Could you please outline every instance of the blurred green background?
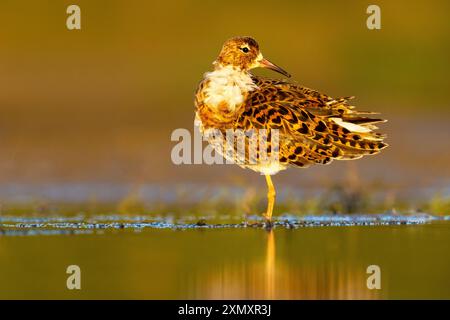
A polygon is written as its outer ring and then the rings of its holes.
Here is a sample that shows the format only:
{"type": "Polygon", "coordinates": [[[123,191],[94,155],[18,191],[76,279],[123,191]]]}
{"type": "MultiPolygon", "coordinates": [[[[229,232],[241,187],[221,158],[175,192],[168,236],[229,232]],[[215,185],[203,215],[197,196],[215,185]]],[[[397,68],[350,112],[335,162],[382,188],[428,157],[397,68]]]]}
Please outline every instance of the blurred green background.
{"type": "MultiPolygon", "coordinates": [[[[66,27],[66,7],[74,1],[4,1],[0,2],[0,180],[3,190],[12,185],[41,185],[45,183],[88,183],[96,182],[133,185],[194,183],[264,188],[264,181],[257,174],[232,166],[174,166],[170,159],[170,152],[175,143],[170,141],[170,133],[177,128],[193,129],[193,95],[204,72],[210,70],[223,42],[232,36],[249,35],[257,39],[265,56],[293,74],[293,81],[336,97],[354,95],[358,108],[379,111],[389,122],[380,129],[388,134],[390,147],[379,155],[354,162],[335,162],[330,166],[282,172],[275,179],[276,184],[304,188],[328,186],[333,183],[346,180],[349,175],[357,176],[362,186],[378,180],[393,188],[419,187],[434,188],[447,195],[450,178],[449,80],[450,25],[448,19],[449,1],[375,1],[381,8],[382,30],[368,30],[366,25],[368,1],[254,1],[75,1],[81,8],[82,30],[69,31],[66,27]]],[[[275,72],[256,70],[257,74],[276,77],[275,72]]]]}

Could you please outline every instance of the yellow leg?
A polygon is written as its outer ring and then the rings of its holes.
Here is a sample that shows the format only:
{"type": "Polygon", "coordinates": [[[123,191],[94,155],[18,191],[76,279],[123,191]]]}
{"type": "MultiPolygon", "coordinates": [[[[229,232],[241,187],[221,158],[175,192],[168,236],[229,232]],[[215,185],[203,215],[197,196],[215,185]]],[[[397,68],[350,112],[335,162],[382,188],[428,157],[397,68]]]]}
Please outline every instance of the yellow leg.
{"type": "Polygon", "coordinates": [[[268,197],[268,203],[267,210],[265,216],[266,219],[268,223],[271,223],[272,216],[275,199],[276,194],[274,186],[270,175],[265,175],[268,188],[267,199],[268,197]]]}

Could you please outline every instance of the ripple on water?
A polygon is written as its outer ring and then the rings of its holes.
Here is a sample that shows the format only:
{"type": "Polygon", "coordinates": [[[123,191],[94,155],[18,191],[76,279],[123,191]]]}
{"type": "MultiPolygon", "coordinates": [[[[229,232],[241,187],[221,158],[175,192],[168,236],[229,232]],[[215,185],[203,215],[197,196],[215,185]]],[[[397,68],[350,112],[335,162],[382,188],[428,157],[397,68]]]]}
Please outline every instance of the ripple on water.
{"type": "MultiPolygon", "coordinates": [[[[262,217],[255,215],[240,219],[234,223],[229,223],[230,217],[225,217],[228,221],[223,223],[217,222],[220,217],[204,216],[190,216],[177,219],[171,216],[166,217],[160,216],[147,216],[101,215],[86,217],[81,215],[71,217],[55,216],[29,217],[25,216],[0,216],[0,235],[6,236],[55,235],[72,235],[96,233],[100,230],[129,229],[133,230],[152,229],[171,229],[175,230],[208,229],[257,228],[267,228],[262,217]]],[[[438,217],[426,214],[408,215],[387,214],[369,215],[341,215],[301,216],[287,214],[274,218],[273,228],[283,228],[294,229],[308,227],[347,226],[376,226],[399,225],[411,225],[424,224],[436,220],[449,220],[449,216],[438,217]]]]}

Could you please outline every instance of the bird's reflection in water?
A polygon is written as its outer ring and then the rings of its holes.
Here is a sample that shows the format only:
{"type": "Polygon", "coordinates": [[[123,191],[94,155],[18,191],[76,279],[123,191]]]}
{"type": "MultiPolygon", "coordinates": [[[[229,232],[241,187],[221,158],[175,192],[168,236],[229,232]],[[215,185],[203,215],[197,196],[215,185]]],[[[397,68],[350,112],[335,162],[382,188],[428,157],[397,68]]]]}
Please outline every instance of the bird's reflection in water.
{"type": "Polygon", "coordinates": [[[346,261],[329,261],[325,263],[318,263],[317,260],[310,262],[300,252],[291,253],[301,258],[293,263],[288,263],[291,259],[283,259],[281,250],[278,256],[275,235],[276,231],[270,229],[267,233],[265,255],[264,259],[252,259],[240,262],[222,264],[212,272],[195,277],[195,285],[190,288],[192,298],[213,299],[376,299],[381,298],[380,293],[375,290],[369,290],[366,286],[367,275],[364,266],[355,266],[346,261]]]}
{"type": "Polygon", "coordinates": [[[273,229],[268,231],[267,243],[266,260],[265,264],[266,282],[266,299],[275,299],[275,280],[276,272],[275,268],[276,266],[275,261],[276,257],[275,246],[275,238],[273,229]]]}

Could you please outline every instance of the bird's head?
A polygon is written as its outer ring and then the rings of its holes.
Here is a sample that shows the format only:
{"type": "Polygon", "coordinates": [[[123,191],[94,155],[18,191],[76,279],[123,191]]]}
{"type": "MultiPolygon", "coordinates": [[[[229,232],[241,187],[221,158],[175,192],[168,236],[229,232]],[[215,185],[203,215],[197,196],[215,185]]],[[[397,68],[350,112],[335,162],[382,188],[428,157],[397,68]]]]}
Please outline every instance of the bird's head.
{"type": "Polygon", "coordinates": [[[260,52],[258,43],[252,37],[236,37],[228,40],[224,43],[220,53],[215,62],[216,65],[223,66],[232,66],[241,70],[246,71],[259,67],[271,69],[282,74],[287,77],[291,75],[278,66],[264,58],[261,52],[260,52]]]}

